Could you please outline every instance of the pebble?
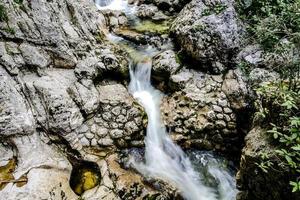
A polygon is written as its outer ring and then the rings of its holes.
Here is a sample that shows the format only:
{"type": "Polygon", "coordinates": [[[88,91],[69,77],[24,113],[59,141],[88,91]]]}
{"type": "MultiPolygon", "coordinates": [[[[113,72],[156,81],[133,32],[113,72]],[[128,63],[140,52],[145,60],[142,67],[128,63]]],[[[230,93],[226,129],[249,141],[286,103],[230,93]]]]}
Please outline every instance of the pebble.
{"type": "Polygon", "coordinates": [[[223,111],[221,107],[216,105],[214,105],[213,108],[214,111],[221,113],[223,111]]]}
{"type": "Polygon", "coordinates": [[[109,138],[102,138],[98,140],[98,144],[104,146],[112,146],[113,144],[113,140],[109,138]]]}

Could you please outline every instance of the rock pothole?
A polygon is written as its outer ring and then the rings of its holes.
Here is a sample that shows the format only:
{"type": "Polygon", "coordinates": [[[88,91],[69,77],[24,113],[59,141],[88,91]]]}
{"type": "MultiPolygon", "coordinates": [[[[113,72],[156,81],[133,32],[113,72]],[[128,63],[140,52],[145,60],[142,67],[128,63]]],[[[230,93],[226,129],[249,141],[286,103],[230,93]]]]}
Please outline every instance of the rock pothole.
{"type": "Polygon", "coordinates": [[[101,175],[99,167],[96,163],[85,161],[81,161],[81,162],[73,166],[70,179],[70,185],[72,189],[77,195],[81,195],[86,191],[95,187],[100,184],[101,175]]]}

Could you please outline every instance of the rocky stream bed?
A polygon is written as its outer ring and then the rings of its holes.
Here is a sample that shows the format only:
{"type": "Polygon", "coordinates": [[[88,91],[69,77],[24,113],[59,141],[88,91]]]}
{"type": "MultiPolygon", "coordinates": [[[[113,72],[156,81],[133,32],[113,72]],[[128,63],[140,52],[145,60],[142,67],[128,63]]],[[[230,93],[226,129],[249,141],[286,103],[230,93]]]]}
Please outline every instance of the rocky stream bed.
{"type": "Polygon", "coordinates": [[[253,92],[250,86],[279,78],[277,73],[259,67],[263,60],[260,45],[246,43],[248,37],[244,22],[240,19],[233,0],[116,0],[112,1],[70,0],[2,0],[0,10],[0,200],[41,199],[62,200],[113,200],[117,199],[132,200],[183,200],[182,191],[173,184],[161,178],[146,176],[129,163],[131,156],[140,162],[145,162],[145,139],[149,122],[146,111],[128,90],[130,79],[130,69],[140,63],[152,64],[151,84],[163,93],[160,108],[162,122],[170,138],[183,149],[204,185],[214,189],[214,200],[267,200],[300,199],[287,192],[285,170],[269,175],[261,172],[256,164],[261,149],[273,150],[265,135],[265,130],[257,123],[252,123],[253,107],[253,92]],[[249,63],[254,67],[247,78],[237,66],[241,61],[249,63]]]}

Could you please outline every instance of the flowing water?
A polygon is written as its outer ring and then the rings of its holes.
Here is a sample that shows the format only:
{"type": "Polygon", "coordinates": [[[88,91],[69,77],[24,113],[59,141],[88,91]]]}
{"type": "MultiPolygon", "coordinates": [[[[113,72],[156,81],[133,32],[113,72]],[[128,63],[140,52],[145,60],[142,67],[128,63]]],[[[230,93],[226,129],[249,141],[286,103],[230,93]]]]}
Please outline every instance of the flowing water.
{"type": "MultiPolygon", "coordinates": [[[[156,54],[158,50],[148,45],[136,47],[140,55],[138,60],[134,60],[135,65],[130,68],[130,78],[129,91],[133,96],[144,108],[148,116],[147,134],[145,138],[145,162],[130,160],[136,170],[145,176],[161,179],[172,184],[178,188],[184,198],[188,200],[231,200],[235,199],[236,193],[234,177],[230,174],[226,168],[222,167],[222,161],[209,154],[200,152],[196,153],[189,153],[189,156],[177,145],[172,141],[163,124],[160,117],[160,104],[163,94],[151,85],[151,78],[152,56],[156,54]]],[[[128,5],[124,0],[115,0],[111,1],[95,1],[101,9],[122,10],[126,13],[132,15],[133,7],[128,5]]],[[[124,39],[109,33],[108,38],[120,44],[124,39]]]]}

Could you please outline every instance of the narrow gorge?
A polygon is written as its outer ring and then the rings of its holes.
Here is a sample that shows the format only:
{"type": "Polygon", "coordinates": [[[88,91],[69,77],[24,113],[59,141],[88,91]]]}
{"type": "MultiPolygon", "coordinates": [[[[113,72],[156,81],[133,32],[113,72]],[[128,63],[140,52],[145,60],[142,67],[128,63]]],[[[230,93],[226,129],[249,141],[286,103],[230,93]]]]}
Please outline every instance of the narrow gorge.
{"type": "Polygon", "coordinates": [[[272,29],[260,32],[262,28],[274,28],[266,24],[260,25],[257,17],[266,17],[262,22],[267,23],[273,15],[288,20],[286,26],[300,23],[300,2],[283,0],[281,4],[263,3],[259,0],[247,1],[219,0],[1,0],[0,7],[0,200],[37,200],[41,199],[58,200],[283,200],[300,200],[300,130],[300,81],[300,49],[297,43],[297,28],[289,27],[288,31],[296,32],[287,35],[277,34],[278,40],[270,42],[272,29]],[[272,14],[264,15],[265,7],[272,14]]]}

